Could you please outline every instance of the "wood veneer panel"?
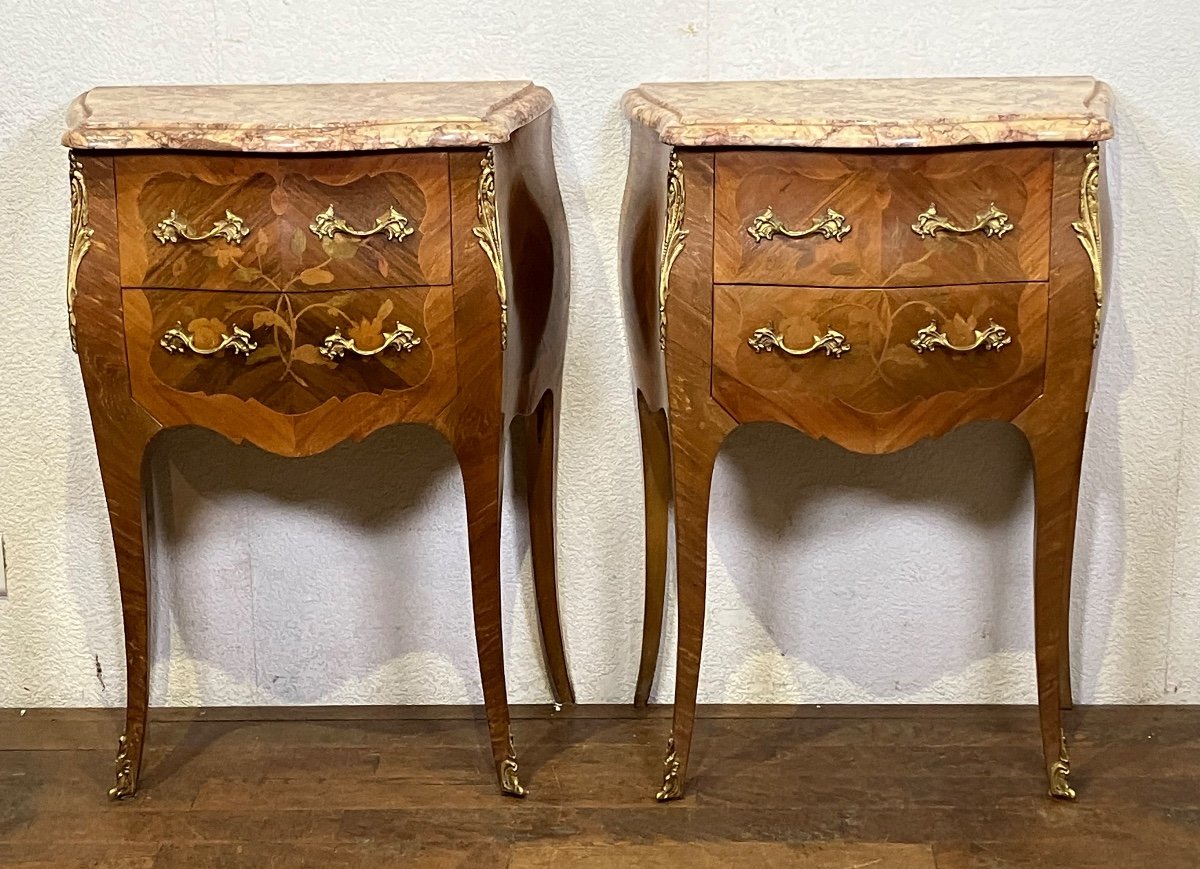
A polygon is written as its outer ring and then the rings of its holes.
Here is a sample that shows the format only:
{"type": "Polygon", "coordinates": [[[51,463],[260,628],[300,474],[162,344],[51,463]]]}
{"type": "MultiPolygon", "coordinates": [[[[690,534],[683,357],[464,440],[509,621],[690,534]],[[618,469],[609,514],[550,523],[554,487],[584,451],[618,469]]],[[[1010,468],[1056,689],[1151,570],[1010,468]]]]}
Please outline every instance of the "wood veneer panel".
{"type": "Polygon", "coordinates": [[[129,156],[117,161],[118,208],[121,237],[121,273],[124,286],[247,291],[326,289],[448,284],[451,278],[446,154],[436,152],[397,152],[375,155],[308,157],[242,157],[169,153],[129,156]],[[220,238],[162,243],[153,231],[173,211],[196,232],[206,232],[229,211],[242,218],[248,233],[238,244],[220,238]],[[381,232],[363,240],[343,233],[323,238],[311,230],[318,215],[329,207],[354,230],[368,231],[394,207],[407,219],[411,234],[393,241],[381,232]]]}
{"type": "Polygon", "coordinates": [[[1099,155],[1090,146],[1080,145],[1055,149],[1052,255],[1053,266],[1050,281],[1045,395],[1015,421],[1029,442],[1034,470],[1035,520],[1034,585],[1035,645],[1042,742],[1048,769],[1067,749],[1062,743],[1062,707],[1071,704],[1069,641],[1071,570],[1090,381],[1098,323],[1097,278],[1074,223],[1085,220],[1081,212],[1081,186],[1091,167],[1102,177],[1099,155]]]}
{"type": "Polygon", "coordinates": [[[1042,745],[1051,795],[1070,797],[1060,707],[1070,703],[1067,627],[1068,579],[1099,284],[1088,256],[1089,175],[1099,163],[1089,144],[844,153],[733,147],[729,150],[669,149],[636,123],[621,234],[626,323],[634,364],[645,468],[647,533],[646,617],[636,699],[644,703],[652,683],[658,643],[666,526],[661,517],[674,501],[680,623],[673,722],[659,799],[681,797],[690,757],[704,616],[707,515],[712,466],[724,436],[738,423],[772,419],[863,453],[887,453],[978,419],[1010,420],[1026,433],[1034,456],[1038,516],[1034,591],[1042,745]],[[866,215],[842,241],[865,229],[852,246],[823,238],[796,240],[798,254],[764,240],[759,251],[746,229],[779,189],[789,189],[814,217],[833,207],[833,195],[861,205],[866,215]],[[781,331],[798,350],[832,327],[848,335],[861,354],[799,359],[764,353],[756,358],[746,340],[762,326],[781,331]],[[929,201],[959,226],[994,201],[1014,226],[1001,232],[920,236],[910,228],[929,201]],[[965,345],[994,321],[1011,333],[1002,350],[961,355],[943,348],[920,356],[908,343],[932,320],[954,344],[965,345]],[[686,206],[679,230],[670,227],[676,214],[666,190],[686,190],[686,206]],[[665,368],[666,431],[660,436],[658,382],[665,368]],[[684,239],[672,270],[667,245],[664,238],[684,239]],[[666,314],[655,322],[655,303],[662,299],[666,314]],[[940,200],[980,204],[948,208],[940,200]]]}
{"type": "MultiPolygon", "coordinates": [[[[259,413],[258,405],[279,414],[296,415],[315,411],[326,403],[361,393],[389,395],[399,413],[422,400],[421,388],[431,379],[445,397],[452,391],[455,383],[451,287],[436,287],[321,293],[220,293],[211,291],[125,290],[123,294],[126,335],[135,398],[148,407],[162,406],[154,393],[158,392],[170,403],[186,402],[194,423],[204,423],[206,397],[229,396],[246,403],[249,414],[259,413]],[[211,349],[236,326],[249,333],[257,348],[245,356],[228,351],[208,356],[189,352],[167,352],[159,339],[177,324],[194,336],[200,349],[211,349]],[[412,329],[419,343],[407,352],[391,347],[373,356],[359,356],[349,350],[338,360],[321,354],[326,338],[338,332],[364,350],[376,350],[399,324],[412,329]]],[[[228,413],[235,407],[223,401],[228,413]]],[[[247,425],[243,418],[231,425],[247,425]]]]}
{"type": "Polygon", "coordinates": [[[846,287],[917,286],[1046,280],[1048,272],[1048,234],[1051,170],[1050,148],[1011,147],[1007,148],[951,149],[904,153],[880,152],[731,150],[717,154],[717,172],[714,271],[717,283],[754,283],[846,287]],[[911,229],[921,213],[936,203],[939,215],[968,226],[994,202],[1014,227],[999,237],[939,232],[934,238],[921,237],[911,229]],[[757,241],[747,230],[768,206],[788,229],[806,230],[831,209],[843,216],[850,230],[838,240],[819,234],[796,240],[780,235],[757,241]]]}
{"type": "MultiPolygon", "coordinates": [[[[555,536],[557,433],[570,271],[566,223],[553,164],[548,92],[530,84],[439,85],[101,90],[80,99],[68,141],[130,150],[113,159],[73,153],[71,281],[78,284],[79,350],[114,533],[125,623],[128,682],[126,719],[111,796],[130,797],[137,791],[148,711],[147,586],[142,475],[147,444],[162,428],[197,424],[284,456],[310,455],[398,423],[430,424],[449,440],[462,469],[470,553],[470,587],[493,770],[502,793],[524,796],[510,730],[504,673],[499,554],[504,449],[515,416],[526,436],[529,519],[538,613],[548,671],[556,700],[573,701],[557,604],[555,536]],[[329,100],[350,91],[371,101],[390,93],[387,110],[373,122],[329,109],[329,100]],[[321,156],[196,154],[187,147],[256,151],[335,151],[321,156]],[[474,121],[449,107],[483,99],[488,107],[474,121]],[[225,234],[186,241],[224,219],[225,234]],[[422,151],[411,135],[455,150],[422,151]],[[138,152],[133,143],[174,150],[138,152]],[[295,122],[329,110],[325,121],[295,122]],[[340,147],[322,148],[336,130],[340,147]],[[399,335],[406,350],[387,349],[399,335]],[[413,150],[390,151],[384,140],[413,150]]],[[[496,792],[483,784],[475,788],[482,800],[496,792]]]]}
{"type": "Polygon", "coordinates": [[[943,433],[970,419],[1012,419],[1042,394],[1046,332],[1046,284],[1028,283],[928,289],[874,290],[741,286],[719,286],[714,289],[713,395],[741,422],[773,420],[787,423],[815,437],[827,438],[857,452],[882,453],[905,447],[919,438],[943,433]],[[796,348],[808,347],[829,328],[844,334],[851,347],[838,358],[820,351],[799,359],[776,350],[755,353],[748,340],[755,331],[770,324],[796,348]],[[940,349],[919,353],[910,342],[932,322],[956,345],[969,346],[976,330],[983,330],[993,322],[1004,327],[1011,342],[998,349],[961,353],[940,349]]]}

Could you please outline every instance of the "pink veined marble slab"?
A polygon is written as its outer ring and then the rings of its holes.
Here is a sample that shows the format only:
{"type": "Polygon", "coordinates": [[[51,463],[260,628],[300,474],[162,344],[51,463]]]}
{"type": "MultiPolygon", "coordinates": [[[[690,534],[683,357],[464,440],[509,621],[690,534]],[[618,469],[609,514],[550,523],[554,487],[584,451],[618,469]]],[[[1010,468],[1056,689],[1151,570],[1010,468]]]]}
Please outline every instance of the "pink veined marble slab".
{"type": "Polygon", "coordinates": [[[182,149],[252,152],[310,152],[482,146],[507,141],[514,131],[552,108],[550,92],[527,81],[494,82],[103,87],[85,92],[73,101],[68,112],[68,130],[61,141],[68,147],[83,149],[182,149]]]}
{"type": "Polygon", "coordinates": [[[1030,77],[1026,78],[969,78],[668,83],[644,84],[626,93],[621,104],[629,118],[656,131],[664,143],[680,146],[803,147],[856,148],[921,147],[1030,142],[1097,141],[1112,138],[1112,92],[1107,85],[1090,77],[1030,77]]]}

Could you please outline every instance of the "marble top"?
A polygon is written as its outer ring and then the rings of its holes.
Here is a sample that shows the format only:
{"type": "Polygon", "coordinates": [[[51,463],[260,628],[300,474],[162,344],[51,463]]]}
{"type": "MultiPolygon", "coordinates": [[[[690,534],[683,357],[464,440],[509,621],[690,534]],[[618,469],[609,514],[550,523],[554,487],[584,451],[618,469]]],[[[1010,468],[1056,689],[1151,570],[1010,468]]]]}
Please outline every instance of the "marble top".
{"type": "Polygon", "coordinates": [[[972,78],[665,83],[644,84],[626,93],[621,104],[630,118],[656,131],[665,143],[680,146],[718,147],[723,146],[862,148],[919,147],[1028,142],[1095,141],[1111,138],[1113,94],[1107,85],[1090,77],[1031,77],[1023,78],[972,78]]]}
{"type": "Polygon", "coordinates": [[[72,102],[67,119],[69,128],[61,141],[68,147],[83,149],[187,149],[250,152],[306,152],[416,148],[471,147],[507,141],[512,132],[551,109],[551,93],[527,81],[491,82],[105,87],[86,92],[72,102]]]}

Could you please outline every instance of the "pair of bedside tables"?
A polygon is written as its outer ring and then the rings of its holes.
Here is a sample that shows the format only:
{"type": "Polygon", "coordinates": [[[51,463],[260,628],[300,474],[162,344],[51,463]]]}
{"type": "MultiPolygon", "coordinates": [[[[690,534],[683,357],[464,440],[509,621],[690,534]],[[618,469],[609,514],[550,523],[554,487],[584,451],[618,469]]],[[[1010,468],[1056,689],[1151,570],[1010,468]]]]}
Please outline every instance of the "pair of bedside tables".
{"type": "MultiPolygon", "coordinates": [[[[509,724],[501,631],[499,555],[502,458],[509,421],[525,425],[532,560],[542,641],[555,700],[573,702],[559,619],[555,559],[555,464],[568,297],[569,247],[550,145],[550,94],[526,81],[490,83],[95,89],[76,100],[70,117],[71,240],[68,269],[68,314],[87,393],[117,554],[128,672],[127,718],[111,796],[128,797],[137,789],[148,713],[148,631],[144,455],[159,431],[194,424],[281,455],[306,456],[399,422],[430,424],[449,440],[463,469],[475,627],[492,753],[502,792],[524,796],[509,724]]],[[[691,749],[703,631],[708,497],[713,464],[725,436],[740,423],[772,419],[861,453],[882,455],[980,418],[1011,421],[1025,433],[1032,449],[1036,489],[1035,630],[1042,745],[1051,796],[1072,797],[1060,709],[1070,704],[1067,622],[1076,503],[1093,352],[1103,303],[1098,142],[1111,136],[1109,91],[1090,78],[647,85],[625,95],[633,135],[619,254],[645,473],[646,604],[636,702],[647,701],[660,642],[670,504],[675,511],[680,629],[674,718],[659,800],[681,797],[691,749]]]]}

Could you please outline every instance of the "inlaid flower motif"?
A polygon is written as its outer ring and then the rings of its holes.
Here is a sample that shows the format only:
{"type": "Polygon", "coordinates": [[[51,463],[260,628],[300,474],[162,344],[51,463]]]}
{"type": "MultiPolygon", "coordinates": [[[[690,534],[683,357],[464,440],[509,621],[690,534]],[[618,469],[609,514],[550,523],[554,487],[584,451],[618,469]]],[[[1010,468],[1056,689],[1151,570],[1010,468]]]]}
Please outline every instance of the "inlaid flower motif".
{"type": "Polygon", "coordinates": [[[205,349],[213,348],[220,344],[224,336],[228,334],[228,327],[221,320],[214,318],[198,318],[188,322],[187,329],[193,337],[194,344],[199,347],[205,349]]]}
{"type": "Polygon", "coordinates": [[[364,350],[370,350],[379,347],[383,341],[383,334],[382,323],[379,319],[371,320],[362,319],[357,323],[348,327],[347,336],[354,341],[355,345],[364,350]]]}
{"type": "Polygon", "coordinates": [[[240,261],[244,253],[243,248],[221,244],[215,245],[204,251],[205,255],[215,258],[218,267],[223,269],[233,265],[240,265],[240,261]]]}
{"type": "MultiPolygon", "coordinates": [[[[345,308],[353,307],[354,293],[322,294],[307,304],[294,308],[293,304],[300,296],[281,293],[270,306],[259,303],[241,304],[242,299],[235,299],[218,312],[218,317],[195,317],[177,327],[181,335],[186,332],[188,347],[202,355],[220,348],[247,355],[247,366],[282,364],[278,380],[290,380],[305,388],[309,386],[307,367],[334,368],[341,354],[330,355],[312,338],[324,336],[327,345],[330,335],[337,335],[342,346],[350,346],[361,355],[372,355],[393,346],[407,352],[423,342],[412,330],[401,325],[393,316],[394,304],[390,298],[382,299],[373,318],[362,316],[361,308],[352,315],[345,308]],[[245,339],[238,345],[253,345],[243,350],[233,346],[239,336],[245,339]]],[[[181,352],[173,341],[162,345],[169,353],[181,352]]]]}

